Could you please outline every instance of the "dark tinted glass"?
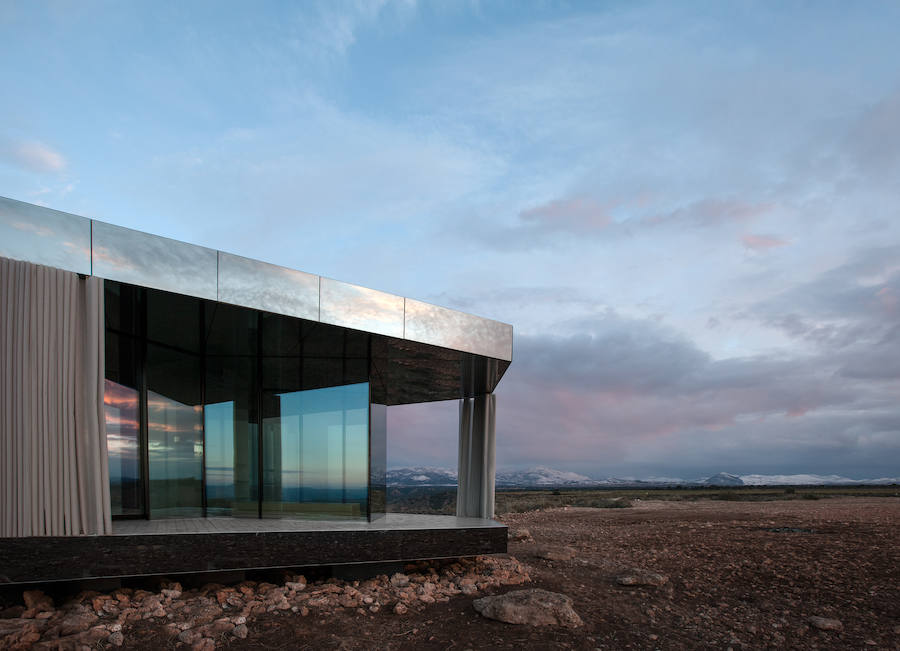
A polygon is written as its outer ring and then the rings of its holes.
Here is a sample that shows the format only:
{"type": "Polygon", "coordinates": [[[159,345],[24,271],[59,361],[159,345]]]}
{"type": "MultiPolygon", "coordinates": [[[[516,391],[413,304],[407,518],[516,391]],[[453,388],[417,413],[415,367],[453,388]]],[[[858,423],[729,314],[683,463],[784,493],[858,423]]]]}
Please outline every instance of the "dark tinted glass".
{"type": "Polygon", "coordinates": [[[219,304],[207,303],[206,377],[204,421],[205,427],[205,445],[207,516],[236,515],[257,517],[259,506],[258,477],[258,454],[257,355],[257,312],[219,304]]]}
{"type": "Polygon", "coordinates": [[[141,477],[139,394],[136,389],[122,385],[107,379],[105,383],[104,404],[107,439],[111,508],[111,515],[143,515],[143,493],[141,477]]]}
{"type": "Polygon", "coordinates": [[[193,517],[202,515],[203,423],[203,408],[201,400],[201,356],[173,348],[148,343],[146,365],[147,387],[147,412],[150,512],[151,517],[193,517]]]}
{"type": "Polygon", "coordinates": [[[104,284],[105,313],[106,327],[114,331],[137,336],[143,334],[140,322],[140,289],[134,286],[106,280],[104,284]]]}
{"type": "Polygon", "coordinates": [[[146,291],[147,313],[147,338],[151,341],[193,352],[199,353],[201,336],[200,325],[200,315],[203,302],[196,298],[155,290],[146,291]]]}

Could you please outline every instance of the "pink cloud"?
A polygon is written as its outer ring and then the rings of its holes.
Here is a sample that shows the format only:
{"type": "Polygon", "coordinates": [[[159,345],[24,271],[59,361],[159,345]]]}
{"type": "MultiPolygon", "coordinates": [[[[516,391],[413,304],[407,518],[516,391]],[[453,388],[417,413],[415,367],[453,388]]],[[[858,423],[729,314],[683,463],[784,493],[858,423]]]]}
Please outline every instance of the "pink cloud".
{"type": "Polygon", "coordinates": [[[519,217],[524,221],[531,223],[542,229],[550,231],[568,231],[580,233],[591,232],[603,229],[610,224],[611,219],[606,208],[594,200],[587,198],[573,198],[571,199],[558,199],[522,212],[519,217]]]}
{"type": "Polygon", "coordinates": [[[757,251],[763,251],[788,245],[788,241],[769,235],[760,235],[747,233],[741,237],[742,242],[745,247],[757,251]]]}

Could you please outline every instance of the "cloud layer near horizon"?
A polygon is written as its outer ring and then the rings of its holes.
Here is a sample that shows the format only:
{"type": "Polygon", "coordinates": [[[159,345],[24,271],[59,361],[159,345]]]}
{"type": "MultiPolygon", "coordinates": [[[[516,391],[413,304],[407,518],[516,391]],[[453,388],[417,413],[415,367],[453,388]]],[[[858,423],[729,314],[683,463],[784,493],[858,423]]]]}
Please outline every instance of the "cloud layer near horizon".
{"type": "MultiPolygon", "coordinates": [[[[898,475],[900,430],[900,250],[900,64],[893,46],[900,10],[889,3],[862,7],[776,3],[679,5],[669,3],[484,5],[402,2],[249,6],[215,3],[154,7],[93,2],[39,6],[22,2],[0,8],[1,70],[9,100],[0,107],[0,194],[482,314],[516,325],[516,359],[499,389],[498,464],[551,465],[591,474],[686,475],[718,472],[815,472],[857,476],[898,475]]],[[[391,463],[453,465],[457,454],[454,404],[391,409],[391,463]]]]}

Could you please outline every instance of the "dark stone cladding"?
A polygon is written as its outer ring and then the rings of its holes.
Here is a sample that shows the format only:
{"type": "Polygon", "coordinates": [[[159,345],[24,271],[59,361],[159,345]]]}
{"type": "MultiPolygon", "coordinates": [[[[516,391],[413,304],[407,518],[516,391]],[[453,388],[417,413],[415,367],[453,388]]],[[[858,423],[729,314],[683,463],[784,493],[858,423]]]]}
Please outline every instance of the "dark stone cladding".
{"type": "Polygon", "coordinates": [[[419,560],[503,553],[507,552],[507,527],[498,526],[469,528],[405,530],[159,534],[59,537],[0,538],[0,583],[25,583],[96,578],[178,574],[200,572],[419,560]]]}

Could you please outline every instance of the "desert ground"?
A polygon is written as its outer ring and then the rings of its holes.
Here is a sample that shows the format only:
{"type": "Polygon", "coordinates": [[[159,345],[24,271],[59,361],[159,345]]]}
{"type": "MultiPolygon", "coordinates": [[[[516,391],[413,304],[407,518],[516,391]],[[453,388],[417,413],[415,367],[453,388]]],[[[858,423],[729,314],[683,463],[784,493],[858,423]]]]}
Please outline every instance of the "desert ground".
{"type": "MultiPolygon", "coordinates": [[[[308,575],[309,586],[287,593],[303,610],[261,608],[250,614],[240,591],[211,585],[161,600],[165,615],[120,617],[121,627],[110,626],[117,618],[101,609],[82,638],[97,648],[111,647],[110,632],[121,632],[121,648],[191,648],[376,649],[695,649],[699,648],[900,649],[900,497],[836,497],[827,499],[755,501],[704,500],[680,501],[633,499],[629,508],[559,507],[500,516],[510,528],[509,559],[410,565],[405,570],[414,589],[433,579],[439,599],[417,599],[413,590],[398,600],[378,587],[378,582],[331,581],[335,598],[314,600],[308,594],[320,595],[328,584],[308,575]],[[584,625],[576,628],[517,625],[486,619],[473,609],[473,599],[522,589],[539,588],[568,595],[584,625]],[[223,624],[207,623],[203,635],[182,635],[168,613],[201,600],[208,603],[223,624]],[[342,608],[337,602],[353,585],[384,603],[374,609],[360,600],[342,608]],[[237,638],[234,623],[240,612],[248,613],[237,638]]],[[[22,605],[4,609],[0,635],[22,622],[22,605]]],[[[64,642],[43,635],[32,648],[55,648],[64,642]]],[[[26,648],[32,644],[14,635],[5,642],[26,648]]],[[[89,612],[96,596],[88,595],[80,609],[89,612]]],[[[63,615],[45,616],[51,623],[63,615]]],[[[390,577],[381,579],[390,591],[390,577]]]]}

